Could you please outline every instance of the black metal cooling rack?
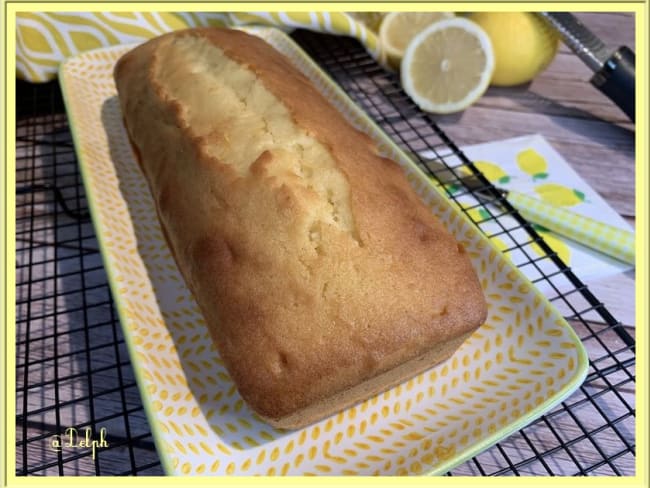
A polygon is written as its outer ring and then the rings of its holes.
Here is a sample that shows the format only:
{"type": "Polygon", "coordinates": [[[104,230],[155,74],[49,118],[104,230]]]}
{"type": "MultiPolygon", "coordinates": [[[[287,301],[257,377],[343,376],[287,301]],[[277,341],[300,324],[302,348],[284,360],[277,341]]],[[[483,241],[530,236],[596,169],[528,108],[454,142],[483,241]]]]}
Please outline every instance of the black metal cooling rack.
{"type": "MultiPolygon", "coordinates": [[[[57,82],[37,86],[19,82],[17,88],[16,210],[16,462],[16,475],[163,475],[137,389],[87,207],[65,111],[57,82]],[[77,427],[80,437],[88,427],[97,439],[102,426],[106,429],[108,446],[95,450],[63,448],[57,451],[51,442],[69,426],[77,427]]],[[[504,252],[519,254],[518,267],[533,267],[540,277],[534,281],[547,283],[553,291],[551,301],[561,306],[590,354],[590,367],[586,381],[571,397],[527,427],[451,471],[448,475],[633,475],[635,462],[635,360],[634,339],[506,201],[502,212],[489,211],[476,225],[485,230],[487,222],[499,229],[488,237],[508,237],[513,246],[504,252]],[[518,223],[515,228],[500,225],[502,215],[510,215],[518,223]],[[545,252],[541,257],[525,251],[534,242],[545,252]],[[554,265],[551,273],[544,262],[554,265]],[[595,313],[597,321],[587,319],[595,313]]],[[[396,76],[383,70],[355,40],[296,30],[292,37],[403,149],[417,154],[426,150],[450,167],[463,166],[474,172],[472,164],[427,115],[418,110],[403,92],[396,76]]],[[[468,213],[473,207],[462,201],[463,191],[449,194],[468,213]]],[[[435,179],[435,172],[421,159],[421,167],[435,179]]]]}

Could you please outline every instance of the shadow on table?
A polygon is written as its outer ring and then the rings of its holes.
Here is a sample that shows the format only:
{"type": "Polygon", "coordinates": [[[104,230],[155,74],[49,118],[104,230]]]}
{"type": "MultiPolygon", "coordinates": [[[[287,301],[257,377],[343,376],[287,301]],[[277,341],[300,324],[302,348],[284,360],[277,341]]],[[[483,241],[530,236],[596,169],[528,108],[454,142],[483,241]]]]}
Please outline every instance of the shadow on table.
{"type": "MultiPolygon", "coordinates": [[[[591,121],[595,124],[601,123],[607,125],[609,130],[620,137],[630,137],[633,143],[635,131],[612,122],[604,119],[598,115],[578,107],[566,105],[561,102],[535,92],[531,90],[532,84],[528,83],[513,87],[490,87],[485,95],[508,98],[531,112],[541,112],[555,117],[554,121],[569,131],[595,141],[604,143],[600,131],[594,130],[593,126],[582,123],[575,123],[572,119],[576,118],[591,121]]],[[[621,110],[620,115],[621,122],[631,123],[621,110]]]]}

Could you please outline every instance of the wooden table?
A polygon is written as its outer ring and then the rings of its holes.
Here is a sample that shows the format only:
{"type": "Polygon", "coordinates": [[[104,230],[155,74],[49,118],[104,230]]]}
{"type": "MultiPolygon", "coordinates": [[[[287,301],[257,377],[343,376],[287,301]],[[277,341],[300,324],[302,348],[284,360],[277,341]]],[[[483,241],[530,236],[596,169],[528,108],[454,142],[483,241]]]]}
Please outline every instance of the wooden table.
{"type": "MultiPolygon", "coordinates": [[[[130,465],[137,461],[139,474],[162,474],[153,444],[108,289],[101,259],[91,222],[79,222],[61,214],[50,193],[36,192],[17,197],[17,391],[17,470],[43,474],[131,473],[130,465]],[[108,450],[95,460],[87,456],[68,458],[51,450],[51,435],[68,426],[89,424],[109,426],[110,442],[124,447],[108,450]]],[[[634,225],[634,127],[614,105],[587,82],[591,72],[564,46],[551,66],[530,84],[512,88],[491,88],[479,102],[462,113],[434,119],[458,146],[504,139],[534,133],[542,134],[588,183],[630,222],[634,225]]],[[[57,181],[68,201],[83,205],[74,151],[65,114],[52,98],[45,99],[54,115],[31,115],[18,121],[17,184],[57,181]]],[[[595,293],[634,336],[634,272],[601,282],[589,283],[595,293]]],[[[634,49],[634,18],[626,14],[582,14],[583,21],[611,47],[626,44],[634,49]]],[[[480,456],[485,471],[497,473],[509,465],[498,455],[504,449],[530,453],[532,448],[520,439],[480,456]]],[[[634,404],[634,383],[622,381],[612,402],[603,394],[604,407],[615,417],[623,402],[634,404]]],[[[557,444],[545,423],[529,433],[536,448],[557,444]]],[[[569,455],[552,457],[552,473],[575,474],[576,465],[569,455]]],[[[616,459],[616,473],[633,474],[635,458],[627,454],[616,459]]],[[[564,430],[584,437],[579,429],[600,429],[586,418],[580,428],[568,418],[564,430]]],[[[607,392],[607,379],[596,378],[584,393],[607,392]]],[[[456,469],[455,474],[482,474],[471,462],[456,469]]],[[[602,336],[612,350],[620,349],[619,341],[612,332],[602,336]]],[[[545,475],[550,468],[531,467],[516,472],[545,475]]],[[[614,447],[617,436],[604,433],[598,439],[614,447]]],[[[629,417],[623,412],[619,424],[633,433],[629,417]]],[[[588,341],[591,357],[602,357],[602,351],[595,350],[588,341]]],[[[612,474],[610,470],[593,469],[594,474],[612,474]]]]}

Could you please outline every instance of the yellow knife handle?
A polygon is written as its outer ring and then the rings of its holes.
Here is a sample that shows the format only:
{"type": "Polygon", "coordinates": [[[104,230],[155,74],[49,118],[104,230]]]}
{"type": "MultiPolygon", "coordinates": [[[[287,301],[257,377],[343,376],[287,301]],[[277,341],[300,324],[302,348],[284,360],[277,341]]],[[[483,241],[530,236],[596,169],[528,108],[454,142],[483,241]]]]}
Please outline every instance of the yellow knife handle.
{"type": "Polygon", "coordinates": [[[507,195],[508,200],[519,212],[522,216],[530,222],[538,224],[565,237],[612,257],[630,264],[635,264],[635,236],[633,232],[621,229],[578,214],[564,208],[550,204],[524,194],[508,190],[507,195]]]}

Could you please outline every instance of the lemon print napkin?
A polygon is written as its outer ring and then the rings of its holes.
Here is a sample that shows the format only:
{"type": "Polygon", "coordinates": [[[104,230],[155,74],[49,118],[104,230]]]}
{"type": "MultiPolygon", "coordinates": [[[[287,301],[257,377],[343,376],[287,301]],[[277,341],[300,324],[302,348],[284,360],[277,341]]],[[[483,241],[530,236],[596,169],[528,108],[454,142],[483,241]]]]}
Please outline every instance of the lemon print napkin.
{"type": "Polygon", "coordinates": [[[44,82],[55,78],[60,62],[71,56],[87,50],[115,45],[142,42],[166,32],[190,27],[259,25],[274,26],[287,30],[299,28],[354,37],[360,41],[374,58],[383,63],[387,59],[374,32],[380,14],[359,14],[340,12],[250,12],[240,13],[196,12],[176,13],[168,12],[156,13],[122,12],[118,13],[74,12],[47,13],[43,12],[17,13],[16,26],[16,71],[19,78],[34,82],[44,82]]]}
{"type": "MultiPolygon", "coordinates": [[[[540,135],[531,135],[511,139],[463,147],[463,151],[495,186],[522,193],[622,229],[633,231],[630,225],[592,188],[577,174],[557,151],[540,135]]],[[[471,196],[459,196],[459,201],[467,207],[471,218],[478,223],[482,230],[492,237],[492,241],[545,293],[549,295],[575,288],[562,274],[556,274],[557,268],[545,255],[539,245],[530,242],[530,237],[511,216],[505,215],[497,208],[477,205],[477,201],[471,196]],[[543,274],[552,275],[551,282],[541,278],[543,274]]],[[[538,225],[532,225],[546,242],[573,271],[582,280],[586,282],[621,273],[629,270],[633,267],[560,236],[538,225]]],[[[454,156],[441,154],[448,164],[454,164],[454,156]]],[[[452,190],[461,195],[460,187],[452,190]]],[[[436,155],[421,153],[425,157],[432,157],[436,155]]]]}

